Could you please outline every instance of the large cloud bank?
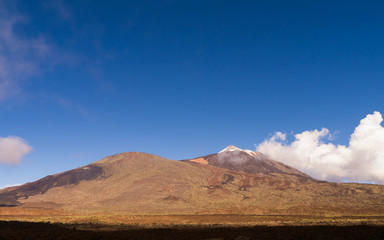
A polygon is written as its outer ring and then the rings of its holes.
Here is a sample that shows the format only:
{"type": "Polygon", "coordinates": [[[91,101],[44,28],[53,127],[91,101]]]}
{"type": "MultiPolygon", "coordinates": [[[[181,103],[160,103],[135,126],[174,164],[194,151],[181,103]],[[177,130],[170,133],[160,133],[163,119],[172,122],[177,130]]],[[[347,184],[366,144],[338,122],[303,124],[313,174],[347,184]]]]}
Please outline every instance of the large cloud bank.
{"type": "Polygon", "coordinates": [[[21,138],[13,136],[11,136],[4,138],[0,137],[0,163],[7,164],[15,165],[20,163],[24,156],[32,151],[32,147],[30,146],[21,138]]]}
{"type": "Polygon", "coordinates": [[[384,183],[384,129],[381,125],[383,118],[379,112],[375,112],[366,116],[355,129],[350,138],[349,146],[339,145],[335,145],[332,143],[324,143],[322,139],[332,140],[332,136],[328,129],[324,128],[320,130],[306,131],[296,135],[294,141],[290,143],[286,143],[286,135],[280,132],[276,132],[274,136],[257,146],[257,150],[269,156],[275,160],[294,167],[318,179],[338,182],[347,181],[365,182],[384,183]]]}

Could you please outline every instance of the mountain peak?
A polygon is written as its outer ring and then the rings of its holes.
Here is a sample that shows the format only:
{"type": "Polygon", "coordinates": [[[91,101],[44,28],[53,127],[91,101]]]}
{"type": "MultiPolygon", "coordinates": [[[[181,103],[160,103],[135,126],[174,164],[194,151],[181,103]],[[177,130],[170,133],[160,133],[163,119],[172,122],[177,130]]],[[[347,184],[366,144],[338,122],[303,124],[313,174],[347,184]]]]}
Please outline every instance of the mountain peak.
{"type": "Polygon", "coordinates": [[[246,149],[242,149],[237,147],[233,145],[229,145],[229,146],[219,152],[219,154],[224,153],[240,152],[245,153],[251,156],[260,160],[265,158],[266,157],[262,154],[258,152],[246,149]]]}
{"type": "Polygon", "coordinates": [[[311,181],[315,181],[309,176],[303,173],[298,170],[283,164],[275,161],[271,159],[267,156],[259,152],[246,149],[242,149],[237,147],[233,145],[229,145],[229,146],[220,151],[220,152],[204,156],[193,159],[185,160],[187,161],[204,165],[209,165],[232,171],[239,171],[248,173],[253,174],[268,174],[273,173],[287,175],[294,175],[306,180],[311,181]]]}
{"type": "Polygon", "coordinates": [[[230,145],[228,146],[224,149],[220,151],[220,153],[228,151],[244,151],[244,150],[237,147],[233,145],[230,145]]]}

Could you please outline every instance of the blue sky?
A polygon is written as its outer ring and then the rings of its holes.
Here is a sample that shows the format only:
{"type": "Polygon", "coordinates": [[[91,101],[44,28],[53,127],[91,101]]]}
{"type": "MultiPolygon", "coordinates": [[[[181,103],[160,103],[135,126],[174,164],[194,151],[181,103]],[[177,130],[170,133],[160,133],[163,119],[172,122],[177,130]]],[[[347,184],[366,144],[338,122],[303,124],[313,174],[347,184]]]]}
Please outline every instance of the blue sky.
{"type": "Polygon", "coordinates": [[[179,1],[175,0],[161,1],[44,1],[36,0],[14,1],[0,0],[0,118],[1,126],[0,137],[17,136],[25,140],[33,149],[18,165],[0,164],[0,185],[21,183],[90,163],[109,155],[129,151],[153,153],[171,159],[184,159],[214,153],[231,144],[243,148],[252,149],[276,132],[295,133],[326,127],[334,134],[334,144],[348,145],[349,139],[361,119],[375,111],[383,113],[384,94],[384,18],[382,1],[179,1]]]}

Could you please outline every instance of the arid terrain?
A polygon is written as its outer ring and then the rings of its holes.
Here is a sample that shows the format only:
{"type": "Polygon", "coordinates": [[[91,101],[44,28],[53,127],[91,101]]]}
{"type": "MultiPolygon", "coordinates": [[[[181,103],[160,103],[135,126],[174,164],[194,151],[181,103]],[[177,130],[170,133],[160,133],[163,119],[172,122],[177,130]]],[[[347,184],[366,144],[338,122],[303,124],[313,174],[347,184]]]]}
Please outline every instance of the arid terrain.
{"type": "Polygon", "coordinates": [[[239,240],[262,239],[372,239],[383,239],[384,235],[384,227],[359,225],[355,226],[276,226],[272,227],[268,226],[259,226],[231,227],[213,226],[209,227],[199,226],[187,226],[159,227],[145,228],[134,226],[107,226],[91,224],[55,224],[41,223],[19,222],[0,222],[0,239],[144,239],[148,240],[155,239],[194,239],[199,240],[203,239],[218,240],[232,239],[239,240]]]}
{"type": "MultiPolygon", "coordinates": [[[[65,225],[36,225],[46,229],[59,228],[63,231],[74,229],[79,233],[86,231],[102,231],[102,235],[108,236],[109,232],[118,230],[120,234],[126,234],[129,229],[145,229],[150,232],[163,231],[189,231],[193,228],[207,233],[206,238],[215,238],[208,233],[224,227],[232,237],[223,239],[235,239],[237,228],[252,235],[251,226],[256,226],[268,239],[268,232],[278,228],[282,235],[290,226],[305,235],[305,231],[334,226],[334,233],[349,226],[353,226],[370,231],[366,234],[382,234],[384,223],[384,186],[372,184],[346,183],[335,183],[320,181],[284,164],[275,161],[260,153],[230,146],[218,153],[181,161],[170,160],[155,155],[135,152],[124,153],[111,156],[79,168],[46,177],[31,183],[0,190],[0,220],[32,222],[60,223],[65,225]]],[[[29,226],[19,222],[11,222],[16,225],[29,226]]],[[[217,234],[218,239],[224,237],[217,234]]],[[[3,226],[10,223],[2,222],[3,226]]],[[[369,235],[374,239],[376,235],[369,235]]]]}

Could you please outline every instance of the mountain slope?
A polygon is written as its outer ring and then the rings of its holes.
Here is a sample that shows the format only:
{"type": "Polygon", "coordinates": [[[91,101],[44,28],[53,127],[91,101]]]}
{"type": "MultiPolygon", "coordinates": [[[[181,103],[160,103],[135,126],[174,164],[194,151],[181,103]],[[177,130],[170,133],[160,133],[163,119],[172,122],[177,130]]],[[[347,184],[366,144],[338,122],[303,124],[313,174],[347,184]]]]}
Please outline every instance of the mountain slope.
{"type": "Polygon", "coordinates": [[[235,171],[243,171],[248,173],[252,173],[275,174],[292,175],[298,178],[302,181],[317,181],[309,176],[301,172],[296,169],[279,162],[274,161],[270,159],[265,155],[259,152],[248,150],[244,150],[232,145],[231,145],[217,153],[208,155],[189,160],[186,161],[195,162],[211,165],[235,171]]]}
{"type": "Polygon", "coordinates": [[[295,169],[271,160],[260,154],[247,150],[236,149],[232,147],[219,153],[184,161],[174,161],[150,154],[131,152],[114,155],[80,168],[46,177],[37,181],[19,186],[0,190],[0,206],[15,206],[14,209],[54,209],[73,214],[95,213],[122,214],[132,213],[157,214],[226,213],[265,214],[323,214],[327,213],[350,214],[373,214],[384,213],[384,189],[382,185],[359,184],[339,184],[318,181],[295,169]]]}

